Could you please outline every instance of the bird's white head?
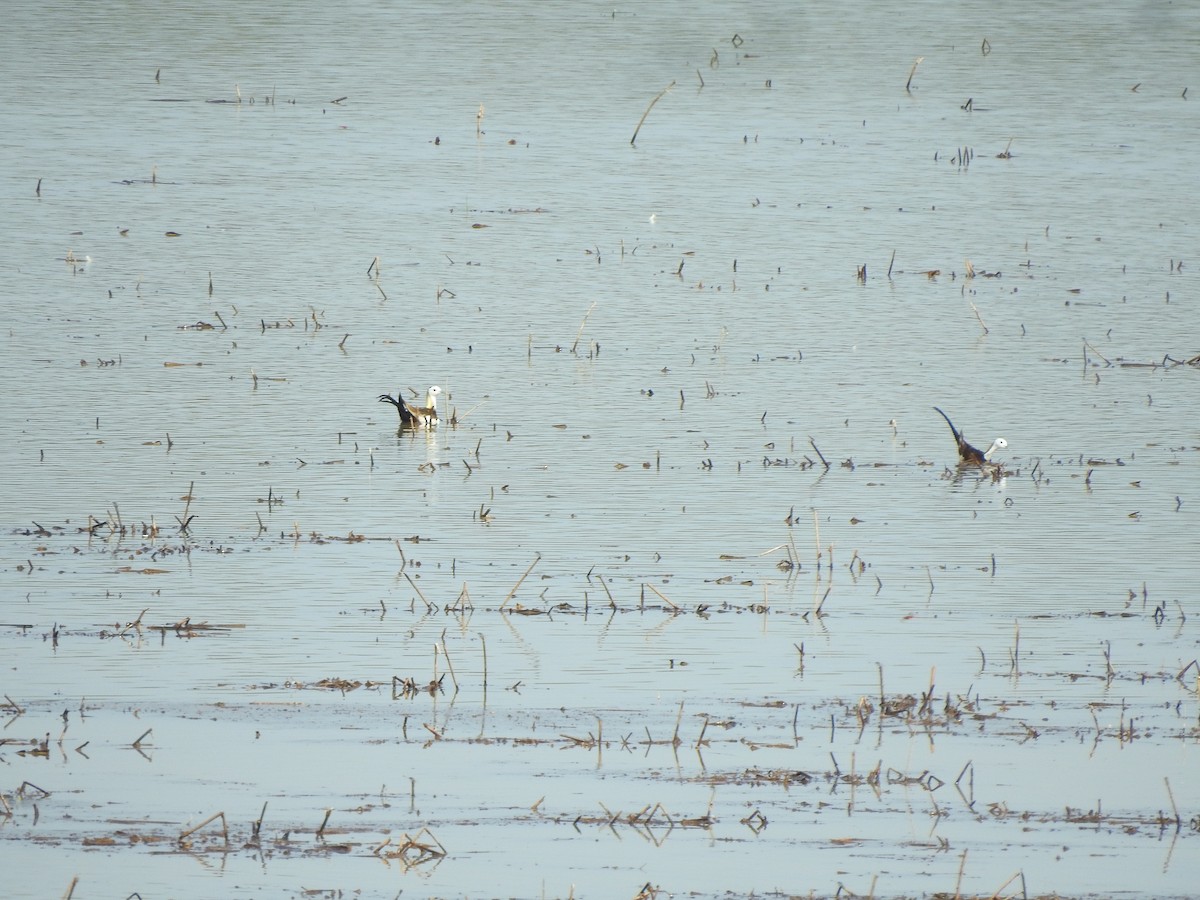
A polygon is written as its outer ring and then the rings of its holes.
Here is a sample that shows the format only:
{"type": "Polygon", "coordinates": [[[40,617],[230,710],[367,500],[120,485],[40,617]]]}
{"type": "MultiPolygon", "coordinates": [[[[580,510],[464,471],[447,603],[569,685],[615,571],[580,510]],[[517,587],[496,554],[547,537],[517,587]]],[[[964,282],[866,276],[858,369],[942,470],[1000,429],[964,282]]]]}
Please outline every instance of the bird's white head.
{"type": "Polygon", "coordinates": [[[1005,438],[999,437],[994,440],[991,446],[984,455],[985,461],[990,461],[992,455],[995,451],[1005,449],[1008,447],[1008,443],[1005,438]]]}
{"type": "Polygon", "coordinates": [[[436,402],[436,398],[441,392],[440,386],[435,385],[431,385],[428,390],[426,400],[426,406],[431,408],[435,406],[436,402]]]}

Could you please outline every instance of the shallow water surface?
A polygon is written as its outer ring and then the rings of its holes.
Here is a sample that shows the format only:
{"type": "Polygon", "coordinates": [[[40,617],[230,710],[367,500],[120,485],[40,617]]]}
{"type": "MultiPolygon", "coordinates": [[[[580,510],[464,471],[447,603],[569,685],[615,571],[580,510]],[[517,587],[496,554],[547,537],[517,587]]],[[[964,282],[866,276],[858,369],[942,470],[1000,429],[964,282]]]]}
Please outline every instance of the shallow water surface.
{"type": "Polygon", "coordinates": [[[562,3],[338,9],[299,4],[276,16],[219,3],[136,15],[120,4],[10,11],[0,62],[15,101],[0,109],[1,269],[9,319],[3,351],[0,676],[0,862],[10,896],[74,894],[461,896],[1188,896],[1197,880],[1200,611],[1196,609],[1200,346],[1193,266],[1198,140],[1188,87],[1200,85],[1195,10],[1125,4],[1088,15],[961,4],[934,13],[880,2],[857,14],[755,3],[626,8],[562,3]],[[960,470],[937,404],[981,447],[1004,434],[999,471],[960,470]],[[441,385],[443,423],[403,433],[381,392],[416,398],[441,385]]]}

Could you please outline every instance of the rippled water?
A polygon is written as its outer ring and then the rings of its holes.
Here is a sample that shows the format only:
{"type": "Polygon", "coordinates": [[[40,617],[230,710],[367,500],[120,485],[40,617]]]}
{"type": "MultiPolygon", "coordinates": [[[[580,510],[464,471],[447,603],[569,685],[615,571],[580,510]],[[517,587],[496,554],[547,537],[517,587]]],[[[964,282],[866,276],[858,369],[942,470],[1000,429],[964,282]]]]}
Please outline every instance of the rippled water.
{"type": "Polygon", "coordinates": [[[1195,881],[1196,585],[1200,354],[1191,253],[1197,245],[1194,99],[1200,17],[1190,9],[1129,4],[1087,14],[960,4],[933,12],[878,3],[849,19],[839,8],[748,3],[632,8],[562,3],[247,10],[221,3],[165,10],[118,3],[11,10],[0,47],[10,102],[0,109],[4,297],[2,555],[6,711],[0,857],[14,896],[79,889],[203,896],[340,888],[376,895],[632,896],[646,883],[676,892],[903,896],[957,889],[989,896],[1019,870],[1031,894],[1186,895],[1195,881]],[[380,392],[421,392],[437,382],[458,425],[400,435],[380,392]],[[223,809],[239,846],[268,801],[257,851],[168,853],[180,832],[223,809]],[[953,444],[936,403],[980,446],[1004,434],[1006,477],[955,476],[953,444]],[[859,702],[923,694],[974,712],[958,722],[858,715],[859,702]],[[449,853],[405,870],[371,848],[427,826],[449,853]],[[397,698],[395,677],[423,684],[452,667],[459,691],[397,698]],[[841,778],[876,766],[911,777],[934,772],[947,788],[841,778]],[[646,824],[605,824],[650,804],[668,810],[646,824]],[[815,776],[807,787],[757,776],[792,770],[815,776]],[[94,844],[125,827],[151,844],[94,844]],[[373,683],[342,691],[316,688],[322,678],[373,683]],[[708,829],[667,825],[709,811],[708,829]],[[218,630],[149,629],[190,620],[218,630]],[[17,753],[48,736],[47,757],[17,753]],[[949,791],[970,770],[974,796],[949,791]],[[1115,819],[1071,819],[1099,805],[1115,819]]]}

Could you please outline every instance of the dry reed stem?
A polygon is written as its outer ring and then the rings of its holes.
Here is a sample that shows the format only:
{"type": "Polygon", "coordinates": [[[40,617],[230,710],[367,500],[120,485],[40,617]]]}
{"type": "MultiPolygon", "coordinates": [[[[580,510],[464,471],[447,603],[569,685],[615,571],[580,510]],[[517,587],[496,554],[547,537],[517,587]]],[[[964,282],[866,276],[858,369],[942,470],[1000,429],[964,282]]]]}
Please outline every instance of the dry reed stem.
{"type": "Polygon", "coordinates": [[[1014,640],[1014,645],[1012,657],[1012,674],[1020,675],[1019,662],[1019,652],[1020,630],[1019,621],[1015,621],[1014,624],[1015,635],[1014,640]]]}
{"type": "Polygon", "coordinates": [[[589,317],[597,304],[594,300],[582,320],[570,353],[575,354],[579,341],[581,338],[589,317]]]}
{"type": "Polygon", "coordinates": [[[223,811],[214,814],[197,825],[181,834],[178,839],[181,842],[199,830],[203,828],[215,820],[220,819],[222,823],[223,837],[226,845],[229,845],[229,839],[227,821],[223,811]]]}
{"type": "Polygon", "coordinates": [[[1176,828],[1176,833],[1182,828],[1182,822],[1168,778],[1164,776],[1164,782],[1175,818],[1176,828]]]}
{"type": "Polygon", "coordinates": [[[676,84],[676,80],[671,80],[673,81],[654,98],[650,102],[638,123],[636,127],[630,142],[631,146],[635,146],[636,138],[640,130],[651,110],[660,99],[673,89],[676,84]]]}
{"type": "Polygon", "coordinates": [[[910,70],[905,88],[907,92],[911,92],[911,84],[915,76],[916,71],[919,65],[924,59],[924,57],[917,57],[910,70]]]}
{"type": "Polygon", "coordinates": [[[253,824],[253,836],[257,838],[261,835],[261,830],[267,808],[268,801],[264,801],[263,807],[257,820],[253,824]]]}
{"type": "Polygon", "coordinates": [[[503,610],[506,605],[516,593],[523,582],[531,572],[541,558],[539,553],[530,565],[513,587],[500,605],[499,609],[503,610]]]}
{"type": "MultiPolygon", "coordinates": [[[[75,875],[72,879],[66,891],[63,896],[63,900],[71,900],[75,888],[79,881],[79,876],[75,875]]],[[[39,195],[40,193],[40,178],[39,180],[39,195]]]]}
{"type": "Polygon", "coordinates": [[[1085,369],[1086,371],[1087,350],[1091,350],[1096,355],[1102,359],[1107,366],[1111,367],[1113,364],[1109,359],[1103,356],[1090,342],[1085,339],[1084,342],[1084,349],[1085,369]]]}
{"type": "Polygon", "coordinates": [[[451,660],[445,642],[445,631],[444,629],[440,649],[441,653],[445,657],[447,664],[455,689],[455,693],[459,692],[459,687],[451,660]]]}
{"type": "Polygon", "coordinates": [[[961,885],[968,851],[964,848],[960,861],[954,894],[954,900],[960,900],[961,896],[961,885]]]}
{"type": "Polygon", "coordinates": [[[429,602],[415,582],[406,572],[402,572],[414,590],[426,605],[427,611],[432,610],[435,608],[433,604],[429,602]]]}
{"type": "MultiPolygon", "coordinates": [[[[456,410],[451,420],[455,423],[461,422],[486,403],[486,399],[476,404],[461,415],[457,414],[456,410]]],[[[474,455],[478,457],[479,444],[478,442],[474,455]]]]}
{"type": "Polygon", "coordinates": [[[185,504],[185,508],[182,519],[180,522],[180,531],[186,534],[190,520],[188,514],[193,494],[194,486],[194,479],[189,485],[188,491],[185,504]]]}
{"type": "Polygon", "coordinates": [[[810,445],[819,457],[826,471],[830,470],[830,465],[817,446],[810,435],[809,440],[810,445]]]}
{"type": "MultiPolygon", "coordinates": [[[[991,896],[991,900],[999,900],[1001,893],[1018,878],[1024,879],[1023,870],[1017,870],[1014,874],[1007,879],[991,896]]],[[[1025,896],[1024,891],[1021,896],[1025,896]]]]}
{"type": "Polygon", "coordinates": [[[486,693],[488,668],[487,663],[486,641],[483,632],[477,632],[481,640],[483,663],[483,686],[486,693]]]}
{"type": "Polygon", "coordinates": [[[609,600],[610,608],[615,610],[617,607],[614,599],[606,583],[598,573],[596,577],[604,590],[609,600]]]}
{"type": "Polygon", "coordinates": [[[661,592],[652,585],[647,583],[646,586],[664,601],[671,606],[673,610],[677,612],[681,611],[681,608],[668,598],[661,592]]]}
{"type": "MultiPolygon", "coordinates": [[[[431,831],[427,827],[423,826],[417,833],[417,839],[423,835],[437,845],[440,856],[447,856],[448,852],[446,849],[431,831]]],[[[416,839],[411,839],[412,843],[416,844],[416,839]]],[[[404,837],[408,838],[407,833],[404,837]]]]}
{"type": "Polygon", "coordinates": [[[985,335],[989,334],[989,329],[983,321],[979,312],[974,303],[969,301],[969,304],[980,325],[983,330],[983,334],[985,335]]]}
{"type": "Polygon", "coordinates": [[[823,615],[822,610],[825,602],[832,591],[832,587],[828,587],[822,596],[820,601],[816,604],[813,613],[817,618],[823,615]]]}
{"type": "Polygon", "coordinates": [[[671,744],[676,747],[680,745],[679,730],[684,709],[684,701],[681,700],[679,707],[675,728],[671,744]]]}

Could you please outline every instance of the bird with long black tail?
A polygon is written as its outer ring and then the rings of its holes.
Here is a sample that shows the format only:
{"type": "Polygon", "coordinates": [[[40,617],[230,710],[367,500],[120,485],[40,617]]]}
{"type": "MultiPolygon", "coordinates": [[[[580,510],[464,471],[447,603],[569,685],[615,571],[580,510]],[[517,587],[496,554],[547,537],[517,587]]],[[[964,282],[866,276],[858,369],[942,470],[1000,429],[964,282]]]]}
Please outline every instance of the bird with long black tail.
{"type": "Polygon", "coordinates": [[[424,406],[414,406],[406,403],[400,390],[395,397],[388,394],[383,394],[378,397],[379,402],[386,402],[396,407],[399,415],[401,427],[414,428],[436,426],[439,420],[437,411],[436,400],[441,391],[437,385],[433,385],[428,389],[424,406]]]}
{"type": "Polygon", "coordinates": [[[1005,438],[997,437],[986,451],[981,451],[967,442],[962,433],[953,423],[945,412],[935,406],[934,409],[945,419],[951,430],[956,442],[961,464],[984,466],[990,464],[994,465],[991,460],[992,454],[998,450],[1007,448],[1008,444],[1005,438]]]}

